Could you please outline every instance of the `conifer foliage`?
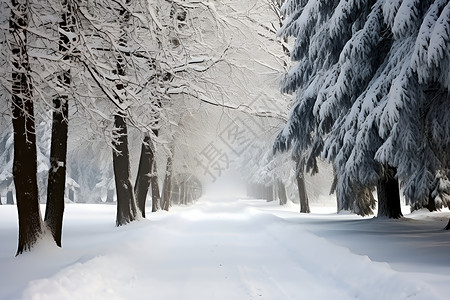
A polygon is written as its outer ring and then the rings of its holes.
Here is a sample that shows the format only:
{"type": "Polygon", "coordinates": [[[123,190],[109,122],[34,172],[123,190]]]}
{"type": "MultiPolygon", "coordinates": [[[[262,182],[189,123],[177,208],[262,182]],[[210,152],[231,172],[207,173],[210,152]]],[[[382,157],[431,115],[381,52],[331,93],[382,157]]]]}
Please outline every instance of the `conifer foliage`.
{"type": "MultiPolygon", "coordinates": [[[[436,208],[450,205],[448,187],[450,136],[450,48],[450,3],[446,0],[405,0],[401,1],[367,0],[287,0],[283,7],[285,21],[279,33],[282,37],[295,37],[295,44],[290,58],[297,63],[284,78],[281,88],[283,92],[295,93],[295,104],[291,110],[289,120],[275,141],[275,149],[282,151],[292,147],[296,157],[300,157],[302,166],[306,168],[312,168],[317,157],[322,156],[332,162],[336,173],[336,187],[339,209],[350,209],[362,215],[370,213],[374,205],[373,198],[363,196],[382,182],[398,179],[402,186],[405,197],[413,209],[428,206],[432,201],[436,208]]],[[[401,216],[401,211],[390,213],[383,210],[382,215],[395,218],[401,216]]]]}

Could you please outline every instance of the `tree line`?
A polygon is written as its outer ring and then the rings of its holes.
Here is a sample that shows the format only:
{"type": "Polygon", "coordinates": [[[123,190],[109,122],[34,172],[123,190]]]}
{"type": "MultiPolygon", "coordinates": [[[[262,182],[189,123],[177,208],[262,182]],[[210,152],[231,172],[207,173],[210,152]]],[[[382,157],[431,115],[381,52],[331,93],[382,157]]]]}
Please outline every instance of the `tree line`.
{"type": "MultiPolygon", "coordinates": [[[[12,201],[12,189],[16,192],[16,199],[19,216],[19,240],[17,254],[30,250],[42,234],[51,233],[57,245],[61,247],[65,192],[73,202],[77,191],[86,186],[106,193],[106,202],[117,200],[116,226],[121,226],[144,217],[147,195],[151,191],[152,211],[170,208],[171,204],[186,204],[198,198],[202,191],[201,182],[195,177],[201,172],[189,166],[192,154],[185,154],[188,147],[198,151],[197,141],[191,141],[186,133],[201,122],[194,115],[203,105],[223,111],[238,112],[258,117],[279,113],[266,110],[260,111],[242,104],[243,99],[252,97],[260,88],[259,83],[248,80],[258,68],[277,76],[274,66],[284,62],[270,44],[275,41],[275,29],[255,18],[260,12],[267,13],[265,6],[272,0],[258,7],[250,3],[232,4],[223,2],[216,6],[206,2],[166,0],[103,0],[97,1],[73,0],[11,1],[2,2],[1,12],[0,97],[10,108],[1,113],[12,117],[13,135],[2,134],[1,147],[7,150],[0,157],[3,168],[12,170],[11,176],[4,170],[0,189],[8,189],[8,201],[12,201]],[[139,160],[135,170],[130,158],[130,139],[139,140],[140,148],[139,160]],[[247,60],[255,52],[263,50],[273,61],[269,63],[256,59],[247,64],[237,52],[244,53],[247,60]],[[44,219],[40,214],[39,202],[46,202],[44,219]],[[233,12],[232,16],[224,16],[217,8],[233,12]],[[247,35],[245,43],[240,42],[240,35],[247,35]],[[242,49],[233,48],[233,43],[243,45],[242,49]],[[253,31],[258,32],[254,37],[247,34],[253,31]]],[[[266,90],[261,94],[268,99],[270,93],[266,90]]]]}
{"type": "Polygon", "coordinates": [[[104,0],[95,2],[80,0],[42,1],[12,0],[2,6],[2,18],[7,18],[7,27],[2,33],[2,63],[4,75],[2,82],[2,98],[8,98],[13,128],[13,143],[12,172],[15,189],[19,223],[19,236],[17,254],[30,250],[42,234],[49,230],[57,245],[61,247],[63,217],[65,201],[68,136],[70,121],[77,113],[88,116],[85,120],[111,147],[117,203],[116,225],[121,226],[145,216],[145,209],[148,190],[152,189],[152,210],[169,209],[172,189],[177,191],[176,201],[180,203],[190,202],[198,198],[201,191],[201,184],[192,175],[176,178],[176,182],[172,185],[174,147],[167,147],[168,158],[162,193],[159,186],[156,164],[155,142],[158,138],[161,123],[166,121],[163,110],[177,110],[173,100],[179,95],[205,92],[200,88],[181,89],[187,80],[206,70],[219,60],[211,54],[208,45],[201,49],[203,58],[195,58],[196,53],[192,47],[198,37],[192,27],[201,11],[205,18],[215,19],[215,11],[205,9],[202,4],[179,1],[125,1],[104,0]],[[38,158],[36,134],[36,109],[51,110],[51,134],[45,215],[42,220],[39,206],[38,169],[38,158]],[[141,133],[141,152],[135,184],[131,182],[130,150],[128,142],[130,125],[141,133]],[[185,45],[187,38],[191,43],[185,45]],[[72,114],[69,109],[77,110],[72,114]]]}

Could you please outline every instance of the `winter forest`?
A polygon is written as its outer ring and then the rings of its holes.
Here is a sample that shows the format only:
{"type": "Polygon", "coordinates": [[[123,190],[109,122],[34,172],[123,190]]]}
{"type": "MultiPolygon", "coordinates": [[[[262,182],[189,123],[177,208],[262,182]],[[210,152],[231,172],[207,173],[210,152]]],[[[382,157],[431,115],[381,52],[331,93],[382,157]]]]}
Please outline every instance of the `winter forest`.
{"type": "Polygon", "coordinates": [[[0,299],[268,299],[447,299],[449,293],[450,209],[450,0],[0,0],[0,299]]]}

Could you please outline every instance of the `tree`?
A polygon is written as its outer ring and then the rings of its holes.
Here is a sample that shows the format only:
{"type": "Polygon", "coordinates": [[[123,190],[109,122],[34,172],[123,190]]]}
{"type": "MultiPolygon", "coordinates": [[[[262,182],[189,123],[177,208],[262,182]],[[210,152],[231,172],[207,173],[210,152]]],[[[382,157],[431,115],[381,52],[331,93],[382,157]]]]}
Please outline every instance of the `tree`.
{"type": "Polygon", "coordinates": [[[157,169],[156,160],[154,159],[152,164],[153,166],[152,174],[151,178],[151,182],[152,202],[152,212],[155,212],[161,208],[161,195],[160,191],[159,184],[157,169]]]}
{"type": "Polygon", "coordinates": [[[399,195],[399,186],[398,181],[393,178],[394,174],[396,173],[395,169],[391,168],[385,173],[385,177],[380,179],[377,187],[378,201],[378,217],[398,218],[402,216],[401,207],[399,199],[394,198],[390,195],[399,195]]]}
{"type": "Polygon", "coordinates": [[[296,179],[300,202],[300,212],[303,213],[310,213],[310,210],[308,196],[306,190],[305,179],[302,170],[297,167],[296,174],[296,179]]]}
{"type": "Polygon", "coordinates": [[[117,207],[116,226],[122,226],[137,219],[138,214],[135,199],[134,192],[130,177],[130,165],[127,136],[127,128],[124,115],[119,112],[114,117],[115,121],[114,123],[116,130],[117,138],[113,142],[114,146],[113,155],[113,163],[117,197],[117,207]]]}
{"type": "Polygon", "coordinates": [[[71,80],[70,68],[72,35],[75,31],[74,3],[70,0],[62,0],[62,17],[59,26],[60,31],[59,44],[59,50],[62,56],[62,61],[67,63],[58,76],[58,80],[59,86],[62,91],[58,96],[53,99],[53,114],[50,157],[50,165],[48,177],[46,210],[44,220],[58,246],[61,247],[62,227],[64,209],[66,182],[67,148],[69,111],[69,98],[68,91],[70,90],[71,80]]]}
{"type": "Polygon", "coordinates": [[[14,134],[14,153],[13,174],[16,193],[17,204],[19,223],[19,237],[17,255],[30,250],[43,232],[43,225],[39,205],[39,198],[37,182],[37,166],[36,143],[34,116],[34,108],[29,60],[27,48],[28,5],[28,1],[11,0],[10,31],[11,59],[13,68],[12,75],[11,99],[12,105],[12,111],[14,134]]]}
{"type": "Polygon", "coordinates": [[[6,204],[14,205],[13,194],[13,192],[12,191],[8,191],[7,194],[7,199],[6,204]]]}
{"type": "MultiPolygon", "coordinates": [[[[134,192],[136,196],[136,201],[137,205],[141,212],[143,217],[145,218],[145,206],[147,194],[153,177],[152,175],[154,162],[154,147],[151,141],[151,137],[147,134],[144,139],[142,146],[137,176],[136,181],[134,188],[134,192]]],[[[152,193],[153,196],[153,190],[152,193]]],[[[151,206],[154,207],[154,205],[151,206]]]]}
{"type": "MultiPolygon", "coordinates": [[[[449,170],[450,163],[448,150],[450,145],[449,122],[439,120],[448,120],[449,114],[448,108],[449,91],[450,47],[448,42],[450,33],[450,3],[446,1],[424,1],[411,4],[403,3],[384,8],[386,22],[391,26],[394,39],[392,51],[400,52],[401,47],[408,49],[397,75],[392,81],[390,90],[387,96],[389,100],[381,104],[380,127],[379,132],[384,141],[383,145],[379,148],[376,154],[376,159],[380,161],[397,167],[398,177],[404,183],[404,194],[413,208],[427,206],[437,178],[449,170]]],[[[434,193],[437,207],[449,206],[449,202],[441,200],[446,198],[434,193]]]]}
{"type": "Polygon", "coordinates": [[[175,149],[172,143],[172,145],[167,159],[166,169],[163,187],[162,208],[167,211],[168,211],[171,205],[172,182],[173,172],[173,158],[175,154],[175,152],[174,154],[175,149]]]}
{"type": "MultiPolygon", "coordinates": [[[[192,27],[184,33],[182,29],[188,27],[187,10],[197,10],[202,4],[193,5],[171,1],[156,1],[149,4],[144,1],[122,3],[118,2],[110,6],[108,1],[99,1],[94,4],[83,7],[81,11],[84,26],[81,35],[88,43],[88,49],[81,50],[81,58],[87,71],[96,84],[101,93],[121,112],[123,120],[119,122],[123,127],[129,124],[143,133],[141,162],[148,165],[139,167],[136,185],[137,200],[139,208],[144,209],[149,182],[144,178],[151,175],[153,210],[157,209],[159,189],[156,173],[156,161],[151,162],[148,147],[153,151],[153,160],[156,155],[156,146],[152,150],[153,139],[157,138],[161,120],[165,118],[161,112],[162,108],[166,111],[175,108],[168,103],[181,94],[191,96],[202,92],[199,82],[204,83],[191,73],[201,73],[217,62],[207,55],[200,58],[194,57],[199,51],[204,55],[209,53],[199,46],[204,44],[192,41],[198,35],[192,27]],[[115,72],[111,72],[115,60],[119,62],[115,72]],[[191,82],[199,84],[194,87],[191,82]],[[190,43],[183,44],[186,39],[190,43]],[[126,23],[123,18],[129,18],[126,23]]],[[[122,141],[113,141],[114,146],[125,143],[125,130],[118,134],[116,126],[111,137],[116,138],[122,137],[122,141]]],[[[116,119],[118,115],[112,112],[116,119]]],[[[190,22],[197,19],[192,17],[190,22]]]]}
{"type": "Polygon", "coordinates": [[[286,205],[287,203],[287,198],[286,189],[285,185],[281,179],[278,179],[277,184],[276,182],[277,188],[277,195],[279,199],[280,205],[286,205]]]}
{"type": "MultiPolygon", "coordinates": [[[[395,2],[373,1],[332,1],[325,6],[316,1],[287,1],[284,11],[287,18],[281,33],[287,36],[291,35],[297,38],[292,58],[300,63],[285,77],[283,91],[296,92],[296,102],[284,131],[279,135],[278,142],[285,147],[294,139],[299,146],[295,150],[312,161],[319,155],[323,155],[332,162],[336,169],[338,201],[341,207],[359,207],[356,212],[367,212],[371,205],[370,197],[360,204],[354,200],[358,192],[378,185],[379,201],[383,201],[386,189],[391,185],[390,181],[400,179],[405,185],[405,195],[411,203],[427,203],[431,186],[439,170],[448,169],[448,156],[439,150],[448,144],[448,124],[436,125],[428,112],[440,109],[448,96],[448,43],[442,42],[448,39],[448,31],[443,29],[448,23],[447,2],[443,1],[399,1],[395,2]],[[349,198],[355,203],[346,205],[349,198]],[[438,68],[429,68],[437,62],[438,68]]],[[[394,194],[396,199],[386,199],[387,209],[379,211],[379,216],[399,217],[399,194],[388,193],[390,198],[394,194]]]]}
{"type": "MultiPolygon", "coordinates": [[[[8,119],[8,125],[4,124],[2,127],[2,133],[0,139],[0,147],[2,154],[0,157],[0,166],[3,166],[3,170],[1,170],[0,175],[1,180],[0,183],[0,193],[4,194],[9,192],[13,187],[13,177],[12,172],[14,144],[13,139],[14,139],[12,127],[12,122],[8,119]]],[[[9,202],[10,198],[8,195],[6,204],[13,204],[9,202]]]]}
{"type": "MultiPolygon", "coordinates": [[[[295,92],[296,102],[291,111],[290,118],[285,128],[279,135],[275,144],[275,149],[286,150],[293,146],[293,156],[298,158],[297,169],[315,172],[317,164],[316,160],[324,148],[324,141],[330,137],[331,125],[335,123],[340,115],[340,110],[344,111],[348,104],[349,97],[336,98],[341,101],[325,108],[319,112],[321,101],[326,99],[326,93],[333,85],[340,67],[339,58],[346,41],[351,37],[352,24],[357,24],[364,19],[370,3],[363,3],[356,12],[345,11],[345,4],[338,6],[338,1],[330,2],[323,6],[318,1],[287,1],[283,8],[286,19],[280,32],[284,37],[291,36],[297,37],[291,56],[293,60],[299,61],[298,65],[289,72],[283,81],[282,92],[295,92]]],[[[356,209],[357,205],[345,203],[350,199],[354,199],[359,184],[345,185],[348,181],[345,176],[338,174],[336,184],[337,191],[338,209],[347,209],[352,208],[355,212],[364,211],[356,209]]]]}
{"type": "MultiPolygon", "coordinates": [[[[150,101],[148,96],[142,96],[148,93],[152,95],[160,93],[153,85],[159,75],[154,57],[155,53],[154,49],[146,45],[144,40],[150,40],[154,28],[146,26],[159,23],[145,18],[143,1],[130,1],[120,2],[100,1],[92,4],[84,3],[80,10],[81,26],[80,38],[87,43],[82,45],[80,59],[85,71],[95,82],[95,93],[99,93],[103,99],[107,99],[109,103],[104,103],[102,109],[108,108],[113,116],[114,124],[109,137],[112,141],[115,184],[117,195],[117,215],[116,222],[117,226],[123,225],[136,219],[140,213],[140,209],[145,210],[145,198],[148,187],[136,186],[139,208],[136,207],[135,194],[131,179],[128,122],[136,128],[144,132],[149,130],[148,122],[154,111],[154,102],[150,101]]],[[[88,108],[99,114],[102,120],[110,123],[108,114],[101,113],[95,108],[88,108]]],[[[143,182],[141,178],[146,166],[139,166],[138,182],[143,182]]],[[[81,77],[82,85],[93,86],[81,77]]],[[[145,138],[143,149],[149,145],[149,140],[145,138]]],[[[144,151],[142,162],[146,162],[144,151]]],[[[153,18],[150,13],[149,18],[153,18]]]]}
{"type": "MultiPolygon", "coordinates": [[[[120,226],[135,220],[138,213],[135,200],[134,190],[131,181],[129,152],[128,147],[128,137],[126,119],[126,115],[124,111],[120,110],[114,114],[114,128],[116,137],[113,141],[114,148],[113,151],[113,164],[117,195],[117,209],[116,226],[120,226]]],[[[123,81],[126,74],[126,67],[125,62],[127,54],[123,52],[117,52],[117,68],[116,72],[119,78],[116,84],[115,89],[116,99],[119,103],[123,104],[122,95],[126,97],[125,83],[123,81]]],[[[127,7],[131,1],[128,0],[123,3],[119,9],[119,23],[120,31],[118,43],[118,47],[125,48],[128,46],[127,40],[129,23],[131,14],[127,7]]]]}

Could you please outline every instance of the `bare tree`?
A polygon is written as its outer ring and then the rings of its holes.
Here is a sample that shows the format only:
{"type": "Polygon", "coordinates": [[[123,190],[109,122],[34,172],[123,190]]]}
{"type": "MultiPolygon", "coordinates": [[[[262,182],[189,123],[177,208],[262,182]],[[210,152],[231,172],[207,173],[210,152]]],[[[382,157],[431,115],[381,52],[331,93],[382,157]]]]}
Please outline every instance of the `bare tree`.
{"type": "Polygon", "coordinates": [[[36,143],[33,99],[29,60],[27,49],[28,0],[11,0],[10,33],[11,59],[13,68],[12,75],[12,94],[11,98],[12,104],[12,111],[14,134],[14,154],[13,173],[16,192],[17,205],[19,222],[19,237],[17,255],[32,248],[43,231],[43,225],[39,207],[39,198],[37,182],[37,166],[36,143]]]}
{"type": "Polygon", "coordinates": [[[58,76],[58,83],[62,91],[58,96],[53,99],[53,115],[51,145],[50,156],[50,167],[48,176],[47,197],[45,216],[44,220],[51,232],[58,246],[61,247],[62,227],[64,208],[64,197],[66,185],[67,144],[68,134],[69,104],[69,97],[68,93],[71,83],[71,75],[70,68],[72,40],[71,34],[75,33],[75,16],[74,18],[75,3],[71,0],[62,0],[62,16],[59,26],[60,30],[59,45],[59,50],[62,56],[63,65],[63,69],[58,76]]]}

